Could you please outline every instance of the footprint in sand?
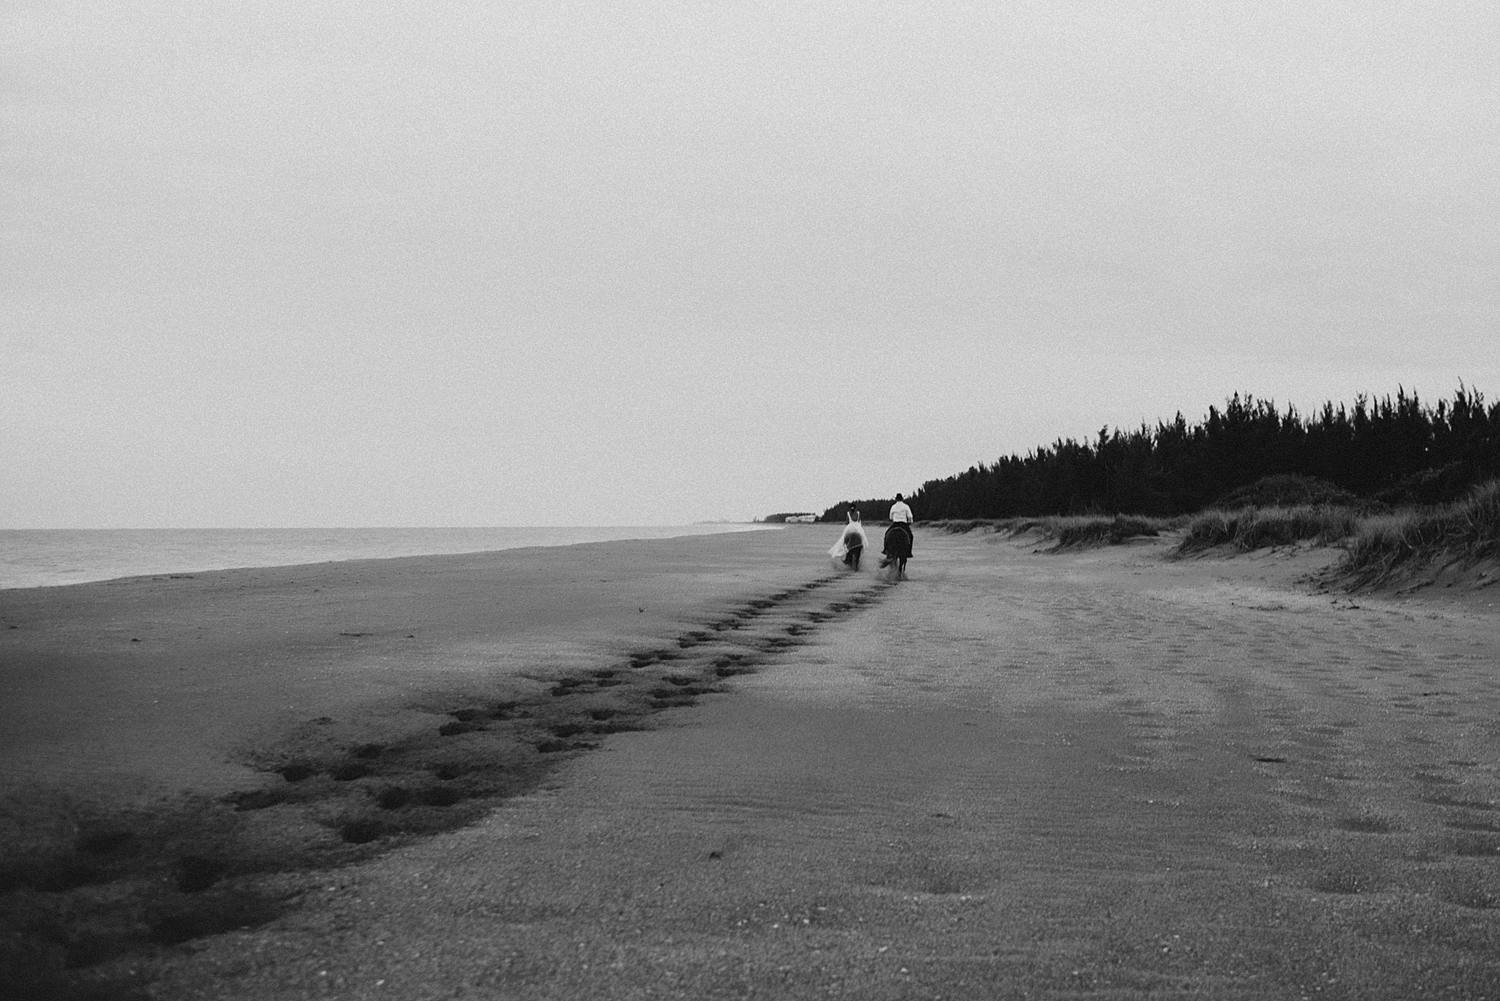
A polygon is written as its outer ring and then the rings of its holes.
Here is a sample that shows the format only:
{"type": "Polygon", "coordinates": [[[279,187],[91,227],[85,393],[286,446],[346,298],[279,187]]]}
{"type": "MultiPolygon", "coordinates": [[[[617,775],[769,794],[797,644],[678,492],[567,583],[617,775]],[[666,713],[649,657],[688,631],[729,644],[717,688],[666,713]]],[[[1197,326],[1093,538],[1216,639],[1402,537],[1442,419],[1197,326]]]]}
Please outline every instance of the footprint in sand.
{"type": "Polygon", "coordinates": [[[1342,830],[1363,834],[1385,835],[1394,833],[1398,828],[1390,821],[1380,817],[1371,815],[1359,815],[1341,818],[1335,822],[1335,826],[1342,830]]]}

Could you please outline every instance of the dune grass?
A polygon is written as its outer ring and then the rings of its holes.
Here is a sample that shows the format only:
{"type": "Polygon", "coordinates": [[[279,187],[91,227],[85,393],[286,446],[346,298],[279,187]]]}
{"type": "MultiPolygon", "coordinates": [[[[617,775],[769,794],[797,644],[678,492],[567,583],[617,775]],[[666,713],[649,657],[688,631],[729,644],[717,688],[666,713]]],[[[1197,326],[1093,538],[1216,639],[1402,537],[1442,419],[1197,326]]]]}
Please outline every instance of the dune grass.
{"type": "Polygon", "coordinates": [[[1434,508],[1367,518],[1349,542],[1345,556],[1336,569],[1336,576],[1352,587],[1362,588],[1397,582],[1438,563],[1469,565],[1500,556],[1500,478],[1474,489],[1464,500],[1434,508]]]}
{"type": "Polygon", "coordinates": [[[1474,489],[1464,500],[1441,506],[1415,508],[1395,513],[1380,513],[1363,504],[1298,504],[1209,509],[1191,517],[1158,518],[1123,515],[1101,515],[938,521],[931,526],[952,533],[994,533],[1012,537],[1033,533],[1054,543],[1051,552],[1087,549],[1179,532],[1182,536],[1170,555],[1184,556],[1222,547],[1241,552],[1298,544],[1344,547],[1346,553],[1331,573],[1332,579],[1354,590],[1399,582],[1435,565],[1471,567],[1487,559],[1500,560],[1500,478],[1474,489]]]}
{"type": "Polygon", "coordinates": [[[1053,516],[1036,518],[968,519],[934,522],[932,526],[948,532],[960,534],[979,532],[1017,536],[1032,532],[1055,542],[1054,551],[1080,549],[1119,544],[1135,539],[1155,537],[1170,529],[1181,520],[1127,515],[1082,515],[1078,516],[1053,516]]]}
{"type": "Polygon", "coordinates": [[[1308,541],[1320,545],[1334,545],[1355,534],[1359,529],[1361,518],[1353,508],[1343,506],[1295,505],[1282,507],[1248,507],[1231,510],[1215,509],[1203,512],[1192,519],[1176,551],[1184,555],[1221,546],[1229,546],[1241,552],[1308,541]]]}
{"type": "Polygon", "coordinates": [[[1126,515],[1117,515],[1113,517],[1093,516],[1057,519],[1060,523],[1056,528],[1057,550],[1090,548],[1102,545],[1117,545],[1135,539],[1159,536],[1165,523],[1160,519],[1126,515]]]}
{"type": "Polygon", "coordinates": [[[1294,505],[1277,507],[1245,507],[1232,510],[1211,509],[1194,516],[1166,518],[1131,515],[1091,515],[996,519],[965,519],[930,523],[932,527],[953,533],[991,533],[1012,536],[1034,533],[1055,543],[1050,551],[1069,551],[1114,545],[1180,531],[1183,536],[1172,552],[1182,556],[1224,546],[1243,552],[1302,542],[1334,546],[1353,536],[1363,521],[1361,514],[1350,506],[1294,505]]]}
{"type": "Polygon", "coordinates": [[[930,527],[953,534],[965,534],[974,532],[989,533],[1000,531],[1009,531],[1004,526],[1005,522],[995,519],[954,519],[952,520],[940,520],[926,523],[930,527]]]}

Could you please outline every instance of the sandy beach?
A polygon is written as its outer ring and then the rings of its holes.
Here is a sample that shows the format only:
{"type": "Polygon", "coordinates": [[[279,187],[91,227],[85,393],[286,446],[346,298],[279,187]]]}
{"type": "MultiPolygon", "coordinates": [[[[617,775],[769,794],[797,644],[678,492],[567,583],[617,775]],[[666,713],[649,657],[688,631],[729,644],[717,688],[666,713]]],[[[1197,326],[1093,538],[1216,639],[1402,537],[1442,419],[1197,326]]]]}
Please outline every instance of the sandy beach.
{"type": "Polygon", "coordinates": [[[1071,554],[1039,554],[1035,540],[919,531],[910,580],[896,585],[831,566],[827,525],[773,532],[144,579],[0,594],[0,760],[8,863],[0,903],[6,980],[65,997],[277,999],[304,998],[1468,998],[1500,997],[1500,594],[1485,588],[1350,597],[1309,579],[1337,554],[1317,549],[1168,561],[1168,539],[1071,554]]]}

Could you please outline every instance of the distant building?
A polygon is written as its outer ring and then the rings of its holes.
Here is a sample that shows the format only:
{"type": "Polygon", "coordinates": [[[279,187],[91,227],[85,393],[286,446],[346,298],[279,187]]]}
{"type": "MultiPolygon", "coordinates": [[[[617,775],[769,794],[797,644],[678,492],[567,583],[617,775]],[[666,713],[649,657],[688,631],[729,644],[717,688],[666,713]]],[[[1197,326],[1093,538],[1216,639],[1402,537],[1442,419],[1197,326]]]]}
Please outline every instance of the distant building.
{"type": "Polygon", "coordinates": [[[817,521],[817,515],[813,514],[799,514],[797,515],[790,515],[786,517],[785,521],[789,523],[813,523],[817,521]]]}

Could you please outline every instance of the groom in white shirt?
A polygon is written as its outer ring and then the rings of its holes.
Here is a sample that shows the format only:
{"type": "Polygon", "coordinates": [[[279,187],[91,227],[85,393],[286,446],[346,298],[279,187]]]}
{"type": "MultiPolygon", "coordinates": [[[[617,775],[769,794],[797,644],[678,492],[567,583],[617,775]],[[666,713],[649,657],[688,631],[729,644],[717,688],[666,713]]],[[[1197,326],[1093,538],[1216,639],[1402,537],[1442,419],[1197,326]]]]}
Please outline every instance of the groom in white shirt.
{"type": "Polygon", "coordinates": [[[913,523],[913,514],[910,507],[904,502],[903,495],[898,493],[895,498],[895,502],[890,509],[889,520],[893,523],[900,522],[906,524],[909,528],[913,523]]]}

